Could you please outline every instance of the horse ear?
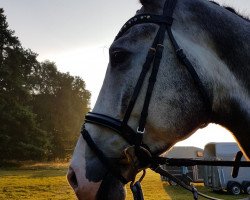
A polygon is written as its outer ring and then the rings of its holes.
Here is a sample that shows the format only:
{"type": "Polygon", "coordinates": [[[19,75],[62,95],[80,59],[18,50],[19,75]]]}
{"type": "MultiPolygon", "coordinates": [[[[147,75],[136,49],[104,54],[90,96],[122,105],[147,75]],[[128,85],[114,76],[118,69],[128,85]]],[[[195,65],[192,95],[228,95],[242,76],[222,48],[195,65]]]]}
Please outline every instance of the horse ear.
{"type": "Polygon", "coordinates": [[[153,1],[151,0],[140,0],[140,2],[142,5],[149,4],[153,1]]]}
{"type": "Polygon", "coordinates": [[[149,10],[160,8],[161,8],[161,4],[162,2],[158,0],[140,0],[140,2],[144,7],[145,8],[149,10]]]}

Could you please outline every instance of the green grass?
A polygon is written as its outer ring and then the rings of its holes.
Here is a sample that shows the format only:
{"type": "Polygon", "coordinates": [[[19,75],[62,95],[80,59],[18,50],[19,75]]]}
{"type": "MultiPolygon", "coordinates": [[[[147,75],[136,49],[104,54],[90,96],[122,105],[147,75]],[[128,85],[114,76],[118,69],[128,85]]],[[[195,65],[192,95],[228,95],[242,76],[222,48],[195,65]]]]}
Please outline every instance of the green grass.
{"type": "Polygon", "coordinates": [[[38,165],[24,166],[16,169],[14,168],[0,170],[0,199],[13,200],[25,199],[30,200],[37,200],[35,199],[44,200],[54,199],[57,200],[62,200],[75,199],[73,192],[67,183],[65,175],[67,171],[66,165],[50,164],[44,165],[38,165]]]}
{"type": "MultiPolygon", "coordinates": [[[[192,194],[181,188],[179,187],[181,186],[165,186],[165,191],[168,193],[172,200],[178,200],[189,199],[193,199],[192,196],[192,194]],[[177,194],[179,195],[174,195],[177,194]]],[[[247,195],[241,195],[237,196],[231,195],[225,192],[216,193],[211,190],[206,189],[204,186],[196,186],[196,187],[200,193],[201,192],[207,195],[221,199],[230,200],[242,199],[247,197],[247,195]]],[[[200,197],[198,198],[200,199],[204,199],[206,198],[200,197]]]]}
{"type": "MultiPolygon", "coordinates": [[[[0,200],[4,199],[7,200],[67,200],[72,200],[76,199],[74,194],[66,180],[67,164],[55,163],[30,163],[17,167],[13,167],[4,169],[0,169],[0,200]]],[[[170,186],[166,183],[161,181],[159,176],[152,172],[153,171],[148,170],[145,178],[142,183],[145,200],[192,200],[192,194],[186,191],[178,186],[170,186]]],[[[197,185],[198,190],[212,196],[219,198],[223,198],[229,200],[240,199],[248,196],[242,195],[236,197],[229,195],[225,193],[220,194],[216,194],[200,185],[197,185]]],[[[128,186],[127,200],[132,200],[132,195],[128,186]]],[[[200,200],[205,199],[203,198],[199,198],[200,200]]]]}
{"type": "MultiPolygon", "coordinates": [[[[142,183],[143,193],[144,191],[145,200],[193,200],[193,198],[192,193],[187,191],[181,187],[179,186],[170,186],[167,182],[163,182],[161,181],[159,176],[150,170],[147,170],[147,174],[142,183]]],[[[203,193],[207,195],[222,199],[229,200],[233,200],[245,198],[248,196],[246,195],[242,195],[236,196],[227,194],[226,192],[220,193],[215,193],[211,190],[208,189],[203,186],[203,184],[195,184],[198,191],[203,193]]],[[[130,192],[128,192],[128,200],[132,200],[132,196],[130,192]]],[[[205,198],[199,196],[199,200],[205,200],[205,198]]]]}

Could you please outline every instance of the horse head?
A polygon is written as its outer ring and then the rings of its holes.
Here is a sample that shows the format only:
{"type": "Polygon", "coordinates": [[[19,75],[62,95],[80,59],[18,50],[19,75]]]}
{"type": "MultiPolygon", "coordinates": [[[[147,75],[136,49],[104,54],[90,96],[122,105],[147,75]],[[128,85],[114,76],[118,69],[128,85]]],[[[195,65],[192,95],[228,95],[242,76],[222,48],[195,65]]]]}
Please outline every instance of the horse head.
{"type": "MultiPolygon", "coordinates": [[[[199,128],[211,122],[219,123],[234,132],[236,138],[242,146],[246,155],[250,156],[249,139],[246,133],[249,127],[250,111],[247,82],[244,86],[249,66],[241,76],[236,71],[231,70],[233,64],[217,42],[216,30],[222,28],[217,25],[214,31],[209,29],[213,24],[206,14],[224,16],[221,23],[226,27],[226,21],[230,19],[236,24],[244,24],[246,28],[242,28],[237,32],[249,30],[249,22],[245,22],[241,18],[219,6],[206,1],[188,0],[180,0],[176,1],[170,0],[141,0],[142,7],[131,20],[127,22],[110,47],[109,52],[110,58],[102,88],[92,112],[88,115],[80,137],[75,148],[68,174],[68,179],[78,198],[83,199],[125,199],[125,193],[122,182],[132,181],[138,172],[148,167],[148,163],[143,163],[139,155],[146,156],[158,155],[167,150],[177,142],[186,138],[199,128]],[[184,50],[198,78],[199,86],[183,62],[178,59],[178,53],[174,41],[178,43],[184,50]],[[172,33],[175,39],[171,38],[172,33]],[[231,122],[236,118],[236,122],[231,122]]],[[[241,56],[245,56],[246,60],[241,62],[242,66],[249,64],[249,55],[235,55],[239,61],[241,56]]],[[[244,38],[248,43],[240,44],[242,48],[249,48],[249,34],[244,38]]],[[[235,34],[236,40],[244,36],[240,36],[235,34]]]]}

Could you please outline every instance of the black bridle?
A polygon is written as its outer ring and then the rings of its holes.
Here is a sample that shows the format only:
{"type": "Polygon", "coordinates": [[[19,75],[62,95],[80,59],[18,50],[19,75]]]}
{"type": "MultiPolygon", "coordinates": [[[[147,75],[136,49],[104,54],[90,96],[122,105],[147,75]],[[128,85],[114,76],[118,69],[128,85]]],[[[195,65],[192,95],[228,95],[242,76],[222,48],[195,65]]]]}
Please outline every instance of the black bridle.
{"type": "MultiPolygon", "coordinates": [[[[166,0],[164,6],[162,15],[143,14],[137,15],[126,22],[116,37],[115,40],[119,39],[126,31],[136,24],[149,23],[153,23],[159,25],[158,31],[150,49],[148,51],[145,63],[144,63],[133,93],[122,121],[106,115],[97,113],[89,112],[85,118],[85,123],[89,123],[103,126],[111,129],[124,138],[127,143],[135,148],[135,154],[139,161],[141,170],[149,167],[155,171],[171,178],[171,174],[165,174],[168,172],[162,172],[158,165],[163,163],[162,158],[152,153],[147,145],[143,143],[143,137],[148,114],[149,105],[161,60],[164,47],[163,42],[164,44],[165,33],[167,32],[178,59],[183,65],[185,65],[199,91],[208,115],[209,116],[211,112],[211,104],[204,86],[203,85],[193,66],[177,43],[172,33],[171,28],[173,21],[173,12],[177,2],[177,0],[166,0]],[[152,67],[150,78],[149,77],[147,90],[143,106],[138,124],[137,130],[133,130],[128,124],[130,117],[147,74],[152,67]]],[[[108,171],[118,178],[124,185],[130,181],[123,177],[117,165],[112,162],[97,146],[84,126],[81,133],[90,148],[96,155],[99,159],[106,167],[108,171]]],[[[135,191],[137,197],[140,189],[140,186],[136,184],[130,188],[135,191]]],[[[187,188],[194,193],[196,192],[193,188],[187,188]]],[[[171,179],[178,182],[175,178],[171,179]]]]}
{"type": "MultiPolygon", "coordinates": [[[[142,142],[143,137],[145,130],[145,126],[148,114],[149,105],[161,60],[164,47],[163,43],[165,36],[165,32],[167,32],[175,50],[177,56],[180,61],[187,66],[188,70],[192,76],[197,87],[206,105],[204,106],[209,110],[211,107],[206,92],[196,72],[191,64],[186,57],[182,49],[178,45],[174,38],[171,30],[171,26],[173,21],[173,13],[177,0],[166,0],[162,15],[143,14],[137,15],[126,22],[116,37],[115,40],[119,39],[128,29],[137,24],[150,23],[158,24],[159,28],[155,38],[151,47],[148,51],[147,57],[140,74],[133,93],[122,121],[103,114],[95,113],[91,112],[86,115],[85,119],[85,123],[92,123],[110,128],[121,136],[131,145],[135,146],[137,156],[140,160],[141,149],[149,151],[150,155],[152,153],[147,145],[142,142]],[[133,130],[128,124],[130,117],[138,96],[148,72],[152,66],[151,74],[149,78],[147,90],[143,106],[138,124],[137,130],[133,130]]],[[[109,163],[98,147],[94,147],[95,143],[91,138],[87,130],[83,128],[82,135],[90,147],[105,164],[109,163]]],[[[145,160],[140,162],[147,162],[144,164],[148,164],[149,160],[145,160]]],[[[121,182],[129,182],[124,180],[121,182]]]]}

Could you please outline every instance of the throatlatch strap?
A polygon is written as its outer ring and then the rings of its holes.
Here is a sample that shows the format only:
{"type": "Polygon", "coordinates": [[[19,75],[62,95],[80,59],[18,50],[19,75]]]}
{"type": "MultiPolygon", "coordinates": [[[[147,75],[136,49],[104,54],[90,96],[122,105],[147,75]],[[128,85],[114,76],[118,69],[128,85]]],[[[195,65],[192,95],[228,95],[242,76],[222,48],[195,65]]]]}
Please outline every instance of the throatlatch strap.
{"type": "Polygon", "coordinates": [[[152,48],[149,49],[148,54],[146,58],[146,60],[143,66],[138,80],[133,93],[126,111],[123,120],[122,124],[127,124],[137,99],[143,83],[147,73],[150,68],[152,60],[153,60],[155,52],[153,49],[154,49],[152,44],[152,48]]]}
{"type": "Polygon", "coordinates": [[[167,31],[171,42],[175,50],[177,57],[182,64],[185,65],[189,73],[190,73],[195,85],[200,92],[201,95],[204,103],[205,103],[205,107],[206,109],[209,114],[211,113],[212,105],[210,101],[205,88],[203,84],[193,66],[189,60],[187,58],[185,54],[178,44],[177,43],[172,33],[171,27],[167,27],[167,31]]]}

